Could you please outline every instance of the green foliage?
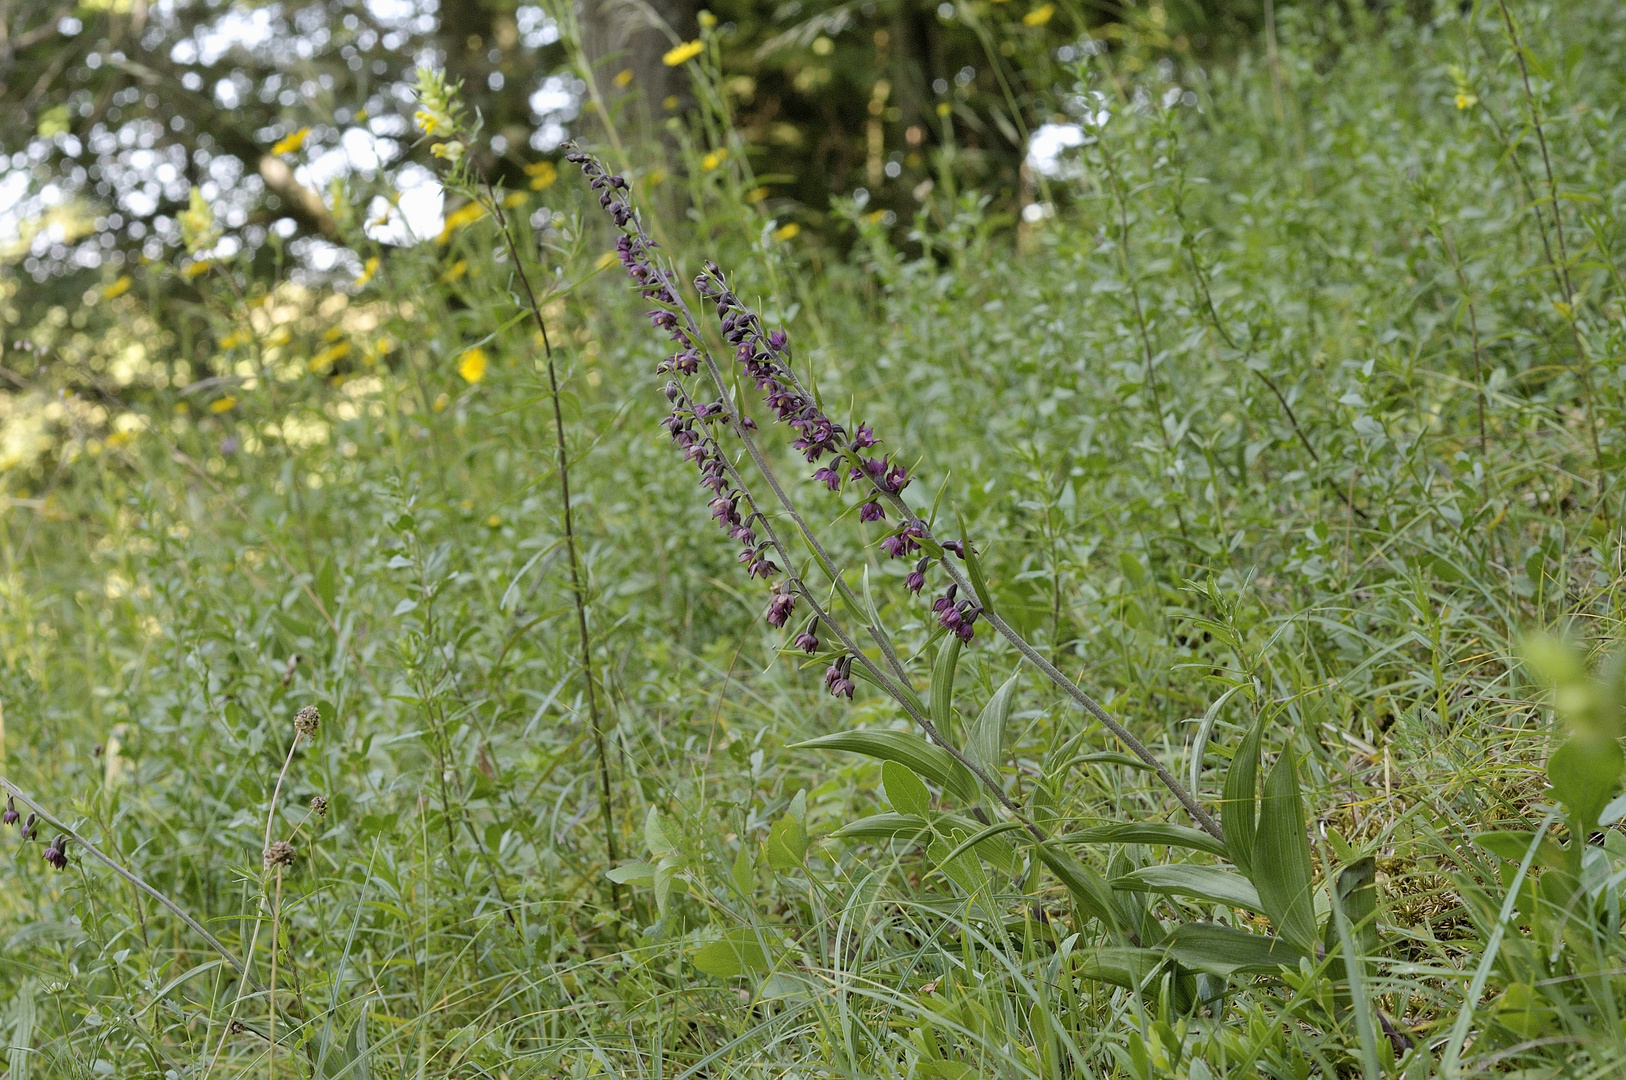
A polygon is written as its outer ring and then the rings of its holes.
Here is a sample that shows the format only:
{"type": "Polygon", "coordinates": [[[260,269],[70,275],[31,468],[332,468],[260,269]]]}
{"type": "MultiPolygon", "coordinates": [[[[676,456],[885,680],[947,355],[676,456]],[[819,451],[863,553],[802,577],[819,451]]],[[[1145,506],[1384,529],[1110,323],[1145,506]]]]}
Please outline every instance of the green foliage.
{"type": "MultiPolygon", "coordinates": [[[[340,289],[221,251],[195,276],[161,264],[8,331],[0,483],[0,773],[76,833],[59,873],[41,855],[58,830],[0,833],[0,1018],[10,1075],[557,1076],[1206,1077],[1614,1075],[1622,1059],[1621,541],[1626,332],[1617,214],[1626,22],[1606,5],[1429,10],[1276,5],[1274,41],[1210,69],[1134,67],[1128,47],[1057,68],[1014,53],[1027,85],[1090,126],[1017,224],[981,168],[947,158],[901,222],[847,197],[831,207],[853,250],[775,238],[781,211],[749,201],[744,153],[703,164],[751,121],[696,107],[659,184],[630,139],[625,171],[665,250],[689,277],[711,257],[794,343],[797,368],[841,422],[868,422],[918,478],[907,495],[943,536],[964,536],[969,590],[1034,651],[979,623],[969,644],[941,631],[924,594],[774,432],[761,442],[845,580],[798,565],[850,624],[880,627],[941,746],[866,682],[849,702],[819,692],[836,643],[824,625],[811,658],[762,621],[766,593],[743,575],[666,432],[645,305],[610,274],[594,195],[572,179],[485,187],[468,152],[432,159],[462,215],[442,239],[355,251],[380,261],[340,289]],[[1194,826],[1163,778],[1049,679],[1034,656],[1074,677],[1220,820],[1220,838],[1194,826]],[[221,949],[89,855],[90,843],[196,916],[221,949]],[[303,705],[321,713],[314,734],[292,726],[303,705]]],[[[710,37],[699,93],[725,94],[735,46],[710,37]]]]}

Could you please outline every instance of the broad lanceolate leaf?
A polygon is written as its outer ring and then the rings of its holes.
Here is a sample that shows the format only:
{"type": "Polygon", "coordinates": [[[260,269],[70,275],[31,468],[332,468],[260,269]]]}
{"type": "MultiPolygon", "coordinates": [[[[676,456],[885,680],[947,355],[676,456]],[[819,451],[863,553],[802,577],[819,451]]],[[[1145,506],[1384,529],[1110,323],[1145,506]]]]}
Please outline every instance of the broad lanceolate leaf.
{"type": "Polygon", "coordinates": [[[952,739],[952,708],[955,676],[958,657],[963,643],[957,635],[951,633],[946,635],[939,649],[933,671],[930,689],[930,713],[934,724],[945,737],[952,739]]]}
{"type": "Polygon", "coordinates": [[[1259,750],[1265,717],[1261,713],[1234,754],[1224,782],[1221,818],[1222,832],[1230,859],[1245,875],[1251,872],[1257,812],[1257,776],[1259,761],[1259,750]]]}
{"type": "Polygon", "coordinates": [[[704,974],[725,978],[764,972],[770,969],[770,963],[756,931],[749,928],[731,930],[721,938],[703,947],[692,958],[693,965],[704,974]]]}
{"type": "Polygon", "coordinates": [[[620,884],[627,884],[648,885],[654,883],[655,865],[641,861],[623,864],[607,871],[606,875],[610,880],[620,884]]]}
{"type": "Polygon", "coordinates": [[[865,840],[895,839],[893,838],[914,839],[931,834],[927,818],[919,815],[892,813],[884,813],[863,818],[846,825],[829,835],[834,837],[865,840]]]}
{"type": "MultiPolygon", "coordinates": [[[[1375,861],[1370,855],[1344,866],[1335,877],[1331,887],[1348,921],[1360,952],[1364,956],[1372,955],[1377,949],[1375,861]]],[[[1335,921],[1330,908],[1322,939],[1329,952],[1340,944],[1335,921]]]]}
{"type": "Polygon", "coordinates": [[[1164,963],[1164,954],[1154,949],[1127,946],[1107,946],[1082,957],[1076,972],[1083,977],[1108,983],[1129,989],[1139,989],[1145,982],[1146,978],[1164,963]]]}
{"type": "Polygon", "coordinates": [[[862,730],[835,733],[801,743],[793,744],[793,748],[806,748],[848,751],[883,760],[895,761],[908,767],[916,774],[941,786],[957,800],[969,804],[978,801],[977,781],[974,776],[945,750],[912,733],[892,730],[862,730]]]}
{"type": "Polygon", "coordinates": [[[1004,741],[1006,724],[1013,705],[1020,672],[1013,674],[994,694],[971,726],[965,745],[966,753],[992,775],[1004,758],[1004,741]]]}
{"type": "Polygon", "coordinates": [[[1201,851],[1222,857],[1227,855],[1226,845],[1200,830],[1175,824],[1148,822],[1124,822],[1092,827],[1055,837],[1055,842],[1066,845],[1101,844],[1139,844],[1178,847],[1201,851]]]}
{"type": "Polygon", "coordinates": [[[882,767],[882,782],[885,796],[894,809],[900,813],[919,816],[928,813],[930,805],[930,796],[924,784],[909,768],[895,761],[884,761],[882,767]]]}
{"type": "Polygon", "coordinates": [[[1119,929],[1117,915],[1112,900],[1110,887],[1100,875],[1052,843],[1041,843],[1037,849],[1040,858],[1070,892],[1081,914],[1102,922],[1112,929],[1119,929]]]}
{"type": "Polygon", "coordinates": [[[1304,952],[1312,952],[1317,938],[1311,880],[1312,866],[1303,801],[1297,778],[1296,759],[1290,750],[1284,750],[1265,782],[1254,845],[1250,876],[1258,891],[1262,906],[1281,936],[1304,952]]]}
{"type": "Polygon", "coordinates": [[[1618,741],[1610,735],[1579,731],[1550,756],[1547,772],[1556,796],[1564,805],[1569,817],[1571,835],[1584,838],[1595,831],[1601,813],[1618,789],[1622,768],[1626,763],[1618,741]]]}
{"type": "Polygon", "coordinates": [[[1253,884],[1240,875],[1214,867],[1181,864],[1144,867],[1130,872],[1111,882],[1114,889],[1152,892],[1189,897],[1263,913],[1260,898],[1253,884]]]}
{"type": "Polygon", "coordinates": [[[1248,933],[1238,929],[1211,923],[1184,923],[1175,927],[1157,948],[1190,969],[1223,978],[1236,973],[1269,973],[1283,966],[1294,967],[1305,953],[1282,938],[1248,933]]]}

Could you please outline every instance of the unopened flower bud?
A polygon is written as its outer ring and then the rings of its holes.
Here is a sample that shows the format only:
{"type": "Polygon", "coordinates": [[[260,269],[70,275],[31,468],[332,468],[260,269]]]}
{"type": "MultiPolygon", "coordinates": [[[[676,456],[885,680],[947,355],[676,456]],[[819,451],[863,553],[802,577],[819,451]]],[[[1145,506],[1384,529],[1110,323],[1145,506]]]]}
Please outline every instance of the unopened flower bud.
{"type": "Polygon", "coordinates": [[[263,857],[264,865],[267,869],[292,865],[295,859],[295,848],[289,841],[276,841],[265,849],[263,857]]]}
{"type": "Polygon", "coordinates": [[[0,815],[0,821],[9,826],[15,825],[19,821],[20,817],[12,797],[8,795],[6,801],[6,807],[4,813],[0,815]]]}
{"type": "Polygon", "coordinates": [[[68,862],[66,854],[67,836],[59,834],[43,852],[43,856],[46,862],[57,870],[65,869],[68,862]]]}

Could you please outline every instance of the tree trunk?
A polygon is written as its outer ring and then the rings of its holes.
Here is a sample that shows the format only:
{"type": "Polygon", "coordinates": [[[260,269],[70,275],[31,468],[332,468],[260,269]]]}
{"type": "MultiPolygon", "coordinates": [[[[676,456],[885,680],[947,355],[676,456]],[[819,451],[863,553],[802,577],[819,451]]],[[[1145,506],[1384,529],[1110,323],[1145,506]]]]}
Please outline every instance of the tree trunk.
{"type": "Polygon", "coordinates": [[[613,119],[624,132],[647,138],[660,134],[662,118],[671,112],[668,101],[675,97],[680,105],[688,90],[685,69],[665,66],[663,56],[674,44],[698,37],[697,0],[582,0],[581,27],[584,49],[593,68],[594,80],[610,107],[613,119]]]}

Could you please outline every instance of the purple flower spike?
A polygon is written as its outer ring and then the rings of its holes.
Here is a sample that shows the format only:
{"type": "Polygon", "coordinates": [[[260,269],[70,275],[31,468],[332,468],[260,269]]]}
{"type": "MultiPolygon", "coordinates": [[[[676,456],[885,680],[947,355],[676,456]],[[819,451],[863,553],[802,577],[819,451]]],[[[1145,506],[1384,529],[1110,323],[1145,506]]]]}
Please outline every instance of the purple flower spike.
{"type": "Polygon", "coordinates": [[[808,625],[794,640],[794,645],[810,655],[817,653],[819,646],[819,642],[815,634],[817,623],[817,617],[808,623],[808,625]]]}
{"type": "Polygon", "coordinates": [[[898,558],[914,554],[920,550],[918,539],[923,535],[920,524],[911,522],[897,532],[883,540],[881,544],[882,549],[889,557],[898,558]]]}
{"type": "Polygon", "coordinates": [[[823,482],[831,492],[839,491],[842,481],[841,475],[835,468],[824,467],[817,470],[813,475],[813,479],[823,482]]]}
{"type": "Polygon", "coordinates": [[[777,628],[782,628],[788,620],[794,607],[796,599],[794,593],[782,592],[776,590],[771,598],[766,618],[769,624],[777,628]]]}
{"type": "Polygon", "coordinates": [[[777,329],[770,333],[768,337],[768,344],[775,352],[781,352],[785,350],[788,344],[788,335],[781,329],[777,329]]]}
{"type": "Polygon", "coordinates": [[[885,519],[884,511],[879,503],[872,500],[861,505],[859,513],[860,520],[866,523],[885,519]]]}
{"type": "Polygon", "coordinates": [[[46,862],[57,870],[65,869],[68,864],[66,852],[67,837],[59,834],[43,852],[43,856],[46,862]]]}
{"type": "Polygon", "coordinates": [[[875,438],[871,427],[866,424],[862,424],[857,428],[849,447],[856,453],[878,444],[879,440],[875,438]]]}

